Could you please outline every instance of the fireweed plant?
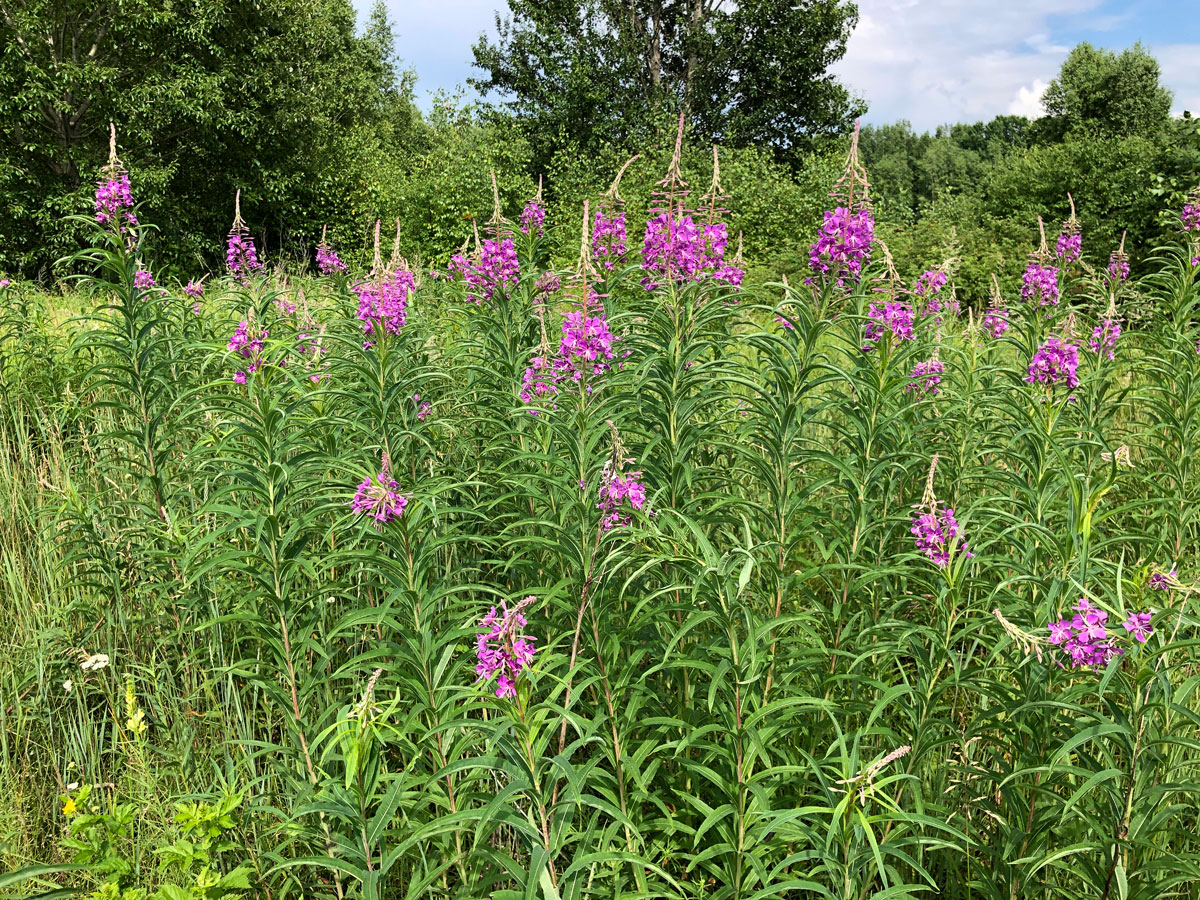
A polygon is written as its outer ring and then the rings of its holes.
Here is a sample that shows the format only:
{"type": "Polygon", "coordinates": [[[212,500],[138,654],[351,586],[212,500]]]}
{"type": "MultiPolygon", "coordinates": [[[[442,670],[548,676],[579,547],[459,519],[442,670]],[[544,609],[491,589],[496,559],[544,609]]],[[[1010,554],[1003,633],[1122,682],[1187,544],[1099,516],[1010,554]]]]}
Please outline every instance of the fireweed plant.
{"type": "Polygon", "coordinates": [[[0,771],[13,811],[0,884],[105,897],[159,896],[217,896],[221,883],[245,896],[355,898],[885,898],[1151,898],[1187,895],[1200,877],[1196,613],[1200,560],[1199,267],[1186,209],[1177,243],[1138,257],[1142,278],[1130,280],[1124,248],[1043,244],[1035,277],[996,284],[987,309],[955,309],[953,267],[936,261],[902,277],[875,231],[866,174],[853,147],[800,279],[786,285],[716,275],[740,264],[724,219],[719,174],[699,197],[682,180],[678,152],[637,222],[613,189],[569,224],[495,206],[453,270],[415,268],[379,244],[368,272],[328,265],[306,278],[250,269],[138,281],[157,272],[132,190],[101,172],[94,243],[73,260],[93,309],[65,341],[43,297],[11,285],[1,314],[6,577],[23,601],[6,607],[0,771]],[[548,233],[578,228],[578,259],[552,266],[548,233]],[[221,813],[205,826],[170,821],[176,803],[221,813]],[[179,866],[178,828],[208,855],[179,866]]]}

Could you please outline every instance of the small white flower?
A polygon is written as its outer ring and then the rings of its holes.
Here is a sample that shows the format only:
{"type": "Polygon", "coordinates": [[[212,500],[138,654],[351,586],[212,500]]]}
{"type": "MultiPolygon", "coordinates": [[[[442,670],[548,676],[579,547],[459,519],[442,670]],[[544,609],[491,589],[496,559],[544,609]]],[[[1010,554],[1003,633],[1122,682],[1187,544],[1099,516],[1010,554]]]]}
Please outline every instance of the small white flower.
{"type": "Polygon", "coordinates": [[[81,670],[86,671],[93,670],[97,671],[106,667],[109,663],[109,656],[102,653],[99,653],[88,656],[81,664],[81,670]]]}
{"type": "Polygon", "coordinates": [[[68,791],[74,791],[78,789],[80,785],[78,782],[71,782],[66,786],[68,791]]]}
{"type": "Polygon", "coordinates": [[[69,694],[73,689],[73,681],[69,678],[63,681],[62,686],[65,693],[69,694]]]}

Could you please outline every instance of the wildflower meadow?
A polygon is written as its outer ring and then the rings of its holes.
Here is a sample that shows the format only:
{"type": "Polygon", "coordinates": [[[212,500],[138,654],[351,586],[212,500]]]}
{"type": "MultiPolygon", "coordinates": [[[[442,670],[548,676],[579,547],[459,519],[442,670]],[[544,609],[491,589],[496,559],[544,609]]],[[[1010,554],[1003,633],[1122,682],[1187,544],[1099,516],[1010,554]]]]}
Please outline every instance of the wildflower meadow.
{"type": "Polygon", "coordinates": [[[1200,866],[1200,188],[1168,215],[1171,239],[1131,268],[1126,244],[1094,241],[1076,216],[1026,222],[1034,251],[1020,277],[994,276],[986,303],[960,300],[953,257],[903,279],[880,234],[856,133],[800,272],[782,280],[751,278],[713,150],[711,181],[685,181],[682,122],[670,163],[634,217],[616,179],[560,221],[540,190],[513,206],[491,178],[492,214],[448,261],[401,254],[403,221],[375,223],[368,264],[323,234],[303,271],[271,259],[242,215],[252,184],[228,199],[227,253],[220,271],[174,274],[157,266],[153,235],[173,228],[142,211],[113,136],[66,290],[52,295],[20,281],[0,287],[0,470],[6,646],[0,714],[0,896],[178,900],[245,898],[599,898],[1125,900],[1198,896],[1200,866]]]}

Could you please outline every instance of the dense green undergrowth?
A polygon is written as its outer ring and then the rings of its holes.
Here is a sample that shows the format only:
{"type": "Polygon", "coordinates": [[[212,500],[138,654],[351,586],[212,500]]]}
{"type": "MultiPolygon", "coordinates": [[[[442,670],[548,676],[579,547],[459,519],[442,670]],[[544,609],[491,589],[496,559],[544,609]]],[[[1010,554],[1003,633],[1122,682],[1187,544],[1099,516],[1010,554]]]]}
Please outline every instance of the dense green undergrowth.
{"type": "Polygon", "coordinates": [[[1165,247],[1136,286],[1064,266],[1061,301],[1040,310],[1000,285],[1011,324],[997,337],[979,309],[953,313],[947,283],[939,312],[894,280],[880,251],[859,281],[729,286],[711,278],[645,287],[636,264],[597,269],[588,255],[556,285],[545,278],[546,238],[514,233],[521,275],[476,305],[460,281],[414,272],[402,327],[364,333],[359,294],[408,270],[399,258],[366,276],[212,278],[198,300],[176,287],[139,287],[140,245],[103,231],[78,264],[96,273],[56,298],[11,286],[3,292],[1,460],[4,604],[0,614],[0,861],[0,889],[22,897],[69,887],[103,898],[331,897],[1146,898],[1196,896],[1200,709],[1196,622],[1200,421],[1197,268],[1182,247],[1165,247]],[[612,351],[525,403],[520,392],[533,356],[554,356],[564,316],[585,306],[613,335],[612,351]],[[524,628],[537,650],[507,698],[475,674],[481,620],[529,597],[524,628]],[[1112,660],[1077,667],[1046,629],[1083,600],[1107,613],[1112,660]],[[1053,335],[1078,348],[1078,385],[1027,381],[1030,363],[1053,335]],[[914,520],[953,509],[942,565],[914,543],[914,520]],[[1116,314],[1126,325],[1112,356],[1087,348],[1093,329],[1116,314]],[[908,305],[913,336],[875,327],[886,303],[908,305]],[[605,501],[612,484],[644,486],[645,503],[605,501]],[[1120,623],[1151,610],[1144,644],[1120,623]],[[912,373],[932,360],[943,366],[935,385],[912,373]],[[261,345],[229,344],[239,322],[261,345]]]}

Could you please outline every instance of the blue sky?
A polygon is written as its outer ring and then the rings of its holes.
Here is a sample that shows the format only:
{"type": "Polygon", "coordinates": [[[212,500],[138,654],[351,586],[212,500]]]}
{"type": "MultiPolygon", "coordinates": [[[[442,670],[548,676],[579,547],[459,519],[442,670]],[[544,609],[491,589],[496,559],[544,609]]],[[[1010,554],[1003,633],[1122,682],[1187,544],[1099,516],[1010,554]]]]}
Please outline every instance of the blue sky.
{"type": "MultiPolygon", "coordinates": [[[[869,102],[868,121],[884,122],[907,118],[919,129],[933,128],[940,123],[986,119],[1001,113],[1038,114],[1040,94],[1072,46],[1081,39],[1117,50],[1140,40],[1160,59],[1164,83],[1175,92],[1175,112],[1189,109],[1200,116],[1200,4],[1192,0],[859,0],[860,22],[836,71],[850,88],[869,102]]],[[[418,98],[425,107],[436,89],[452,90],[474,74],[470,48],[482,32],[493,33],[495,10],[508,10],[504,0],[388,0],[397,35],[397,48],[406,66],[416,69],[418,98]]],[[[353,0],[362,14],[371,0],[353,0]]]]}

